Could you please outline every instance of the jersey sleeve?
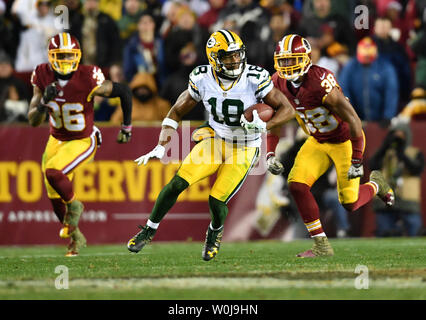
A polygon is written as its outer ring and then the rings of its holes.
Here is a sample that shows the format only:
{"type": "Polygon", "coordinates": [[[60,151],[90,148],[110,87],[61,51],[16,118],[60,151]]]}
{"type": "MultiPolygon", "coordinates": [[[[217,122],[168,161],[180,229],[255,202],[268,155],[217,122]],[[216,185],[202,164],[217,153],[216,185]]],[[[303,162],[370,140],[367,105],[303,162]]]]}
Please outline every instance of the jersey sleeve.
{"type": "Polygon", "coordinates": [[[320,103],[322,104],[329,93],[336,87],[340,89],[340,87],[334,75],[330,70],[323,68],[319,68],[314,71],[312,79],[311,85],[321,100],[320,103]]]}
{"type": "Polygon", "coordinates": [[[249,80],[254,88],[256,98],[259,100],[263,99],[274,87],[271,77],[268,71],[260,67],[256,66],[249,66],[247,75],[249,80]]]}
{"type": "Polygon", "coordinates": [[[89,66],[88,74],[89,74],[88,84],[89,86],[89,93],[87,97],[87,101],[91,101],[93,97],[93,92],[94,94],[95,90],[99,88],[105,80],[105,77],[102,71],[99,67],[95,66],[89,66]]]}
{"type": "Polygon", "coordinates": [[[45,87],[45,86],[42,80],[42,75],[40,69],[40,65],[33,70],[30,81],[31,81],[32,86],[37,86],[40,90],[44,91],[45,87]]]}
{"type": "Polygon", "coordinates": [[[188,90],[192,98],[198,102],[202,100],[202,97],[200,89],[201,87],[201,82],[202,74],[207,73],[203,71],[208,69],[207,68],[206,66],[198,66],[190,73],[189,77],[188,86],[188,90]]]}

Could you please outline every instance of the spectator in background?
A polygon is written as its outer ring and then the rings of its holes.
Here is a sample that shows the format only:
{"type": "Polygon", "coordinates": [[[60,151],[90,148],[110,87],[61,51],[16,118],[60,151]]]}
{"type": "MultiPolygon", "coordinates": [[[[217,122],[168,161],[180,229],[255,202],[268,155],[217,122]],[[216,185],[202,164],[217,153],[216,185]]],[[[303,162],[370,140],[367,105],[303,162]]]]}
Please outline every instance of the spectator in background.
{"type": "Polygon", "coordinates": [[[209,34],[196,23],[196,16],[194,12],[186,6],[181,6],[176,13],[176,24],[165,38],[165,54],[167,69],[170,73],[176,72],[179,68],[179,52],[187,43],[192,42],[197,52],[197,64],[203,64],[209,62],[204,58],[205,46],[209,36],[209,34]]]}
{"type": "Polygon", "coordinates": [[[167,0],[162,7],[162,14],[164,18],[160,28],[160,34],[162,38],[166,38],[170,32],[176,24],[176,16],[179,9],[183,6],[187,6],[183,1],[179,0],[167,0]]]}
{"type": "Polygon", "coordinates": [[[37,0],[35,3],[35,10],[31,10],[31,13],[19,13],[22,23],[28,28],[21,32],[20,39],[15,62],[15,70],[18,72],[32,72],[37,65],[47,62],[47,55],[46,55],[48,39],[57,33],[63,31],[55,28],[55,17],[52,10],[50,0],[37,0]]]}
{"type": "Polygon", "coordinates": [[[373,41],[376,43],[380,57],[386,59],[394,66],[399,82],[399,110],[408,102],[412,86],[410,62],[407,54],[403,46],[391,38],[392,23],[390,19],[385,17],[378,17],[374,24],[374,32],[373,41]]]}
{"type": "Polygon", "coordinates": [[[167,75],[164,53],[164,46],[163,39],[155,34],[155,22],[152,16],[144,12],[139,19],[137,27],[138,31],[135,35],[130,38],[124,49],[123,66],[124,74],[127,81],[130,82],[137,73],[142,72],[152,74],[156,80],[157,86],[161,86],[162,83],[167,75]]]}
{"type": "Polygon", "coordinates": [[[305,37],[311,38],[315,38],[321,50],[325,50],[327,54],[331,55],[335,54],[336,51],[340,53],[342,51],[349,55],[353,55],[355,51],[355,37],[352,26],[347,18],[341,15],[331,13],[331,0],[313,0],[313,13],[308,16],[304,15],[300,23],[299,33],[305,37]]]}
{"type": "Polygon", "coordinates": [[[0,51],[0,122],[7,122],[26,121],[26,117],[28,109],[28,105],[29,95],[25,85],[21,80],[13,76],[13,68],[11,60],[4,51],[0,51]]]}
{"type": "Polygon", "coordinates": [[[393,207],[389,208],[376,201],[373,202],[373,207],[375,211],[376,215],[377,236],[417,236],[422,225],[421,218],[421,176],[424,166],[424,158],[423,154],[419,149],[412,146],[412,134],[408,123],[400,122],[393,124],[383,143],[374,155],[369,159],[369,165],[372,170],[381,170],[383,174],[395,192],[395,203],[393,207]],[[399,226],[402,220],[403,227],[399,226]]]}
{"type": "Polygon", "coordinates": [[[20,21],[17,17],[10,14],[10,10],[7,10],[6,2],[4,0],[0,0],[0,50],[4,50],[13,62],[16,57],[16,53],[19,42],[20,29],[22,28],[20,21]]]}
{"type": "Polygon", "coordinates": [[[142,13],[141,6],[139,0],[125,0],[124,5],[125,12],[120,19],[117,24],[120,32],[120,37],[125,45],[129,38],[137,31],[137,27],[138,21],[142,13]]]}
{"type": "MultiPolygon", "coordinates": [[[[160,97],[158,94],[157,86],[153,75],[141,71],[140,73],[136,74],[129,86],[132,91],[132,122],[139,121],[161,121],[166,117],[172,105],[166,100],[160,97]]],[[[118,125],[122,123],[122,113],[120,109],[117,109],[111,117],[111,122],[118,125]]]]}
{"type": "MultiPolygon", "coordinates": [[[[409,44],[412,50],[417,56],[417,61],[415,71],[415,87],[421,87],[426,88],[426,20],[421,28],[417,33],[414,38],[410,40],[409,44]]],[[[426,18],[426,8],[425,10],[425,20],[426,18]]]]}
{"type": "Polygon", "coordinates": [[[397,110],[399,97],[399,88],[397,75],[391,63],[384,59],[378,56],[377,47],[370,37],[366,37],[358,43],[356,57],[351,59],[342,69],[340,73],[339,80],[344,93],[350,100],[361,120],[366,121],[380,122],[384,126],[388,125],[391,119],[397,114],[397,110]]]}
{"type": "Polygon", "coordinates": [[[159,34],[161,25],[162,25],[164,18],[162,14],[163,0],[139,0],[143,12],[148,14],[152,16],[154,19],[156,26],[156,34],[159,34]]]}
{"type": "Polygon", "coordinates": [[[107,14],[100,12],[99,7],[99,0],[85,0],[81,13],[75,13],[70,21],[71,27],[70,31],[79,41],[82,48],[82,63],[97,65],[105,70],[115,63],[121,60],[121,52],[119,31],[116,22],[107,14]]]}
{"type": "Polygon", "coordinates": [[[243,40],[247,49],[247,60],[252,62],[252,64],[261,66],[265,64],[265,54],[267,54],[263,48],[264,42],[267,38],[269,27],[269,12],[258,4],[258,2],[254,0],[229,0],[225,8],[221,10],[217,23],[212,28],[216,30],[228,27],[230,27],[225,24],[230,21],[234,21],[236,26],[230,30],[236,31],[243,40]]]}
{"type": "MultiPolygon", "coordinates": [[[[173,105],[176,101],[178,97],[188,86],[188,76],[191,72],[198,64],[198,53],[192,42],[188,42],[179,52],[179,67],[177,71],[168,76],[160,92],[160,96],[166,99],[173,105]]],[[[189,113],[184,116],[183,120],[205,120],[205,108],[200,101],[197,106],[192,109],[189,113]]]]}
{"type": "MultiPolygon", "coordinates": [[[[121,101],[119,97],[113,98],[103,98],[99,96],[95,96],[94,98],[95,106],[94,104],[95,112],[95,121],[109,121],[113,113],[116,111],[117,107],[121,110],[121,101]]],[[[109,79],[114,82],[119,83],[126,83],[124,76],[123,70],[121,65],[117,64],[113,64],[109,69],[109,79]]]]}
{"type": "Polygon", "coordinates": [[[209,0],[210,8],[210,9],[199,16],[197,22],[199,26],[205,30],[210,33],[216,31],[212,29],[212,25],[214,25],[217,21],[220,13],[222,9],[226,6],[227,0],[209,0]]]}

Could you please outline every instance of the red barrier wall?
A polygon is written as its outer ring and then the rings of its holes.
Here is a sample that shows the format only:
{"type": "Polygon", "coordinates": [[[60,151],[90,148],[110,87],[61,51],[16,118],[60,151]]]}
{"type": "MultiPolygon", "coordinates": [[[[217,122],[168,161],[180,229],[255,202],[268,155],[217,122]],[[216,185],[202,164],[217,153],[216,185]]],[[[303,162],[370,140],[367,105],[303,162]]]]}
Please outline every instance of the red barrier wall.
{"type": "MultiPolygon", "coordinates": [[[[157,196],[161,189],[170,179],[179,167],[178,159],[186,155],[192,146],[189,136],[194,127],[182,125],[178,134],[171,143],[180,147],[168,153],[168,158],[176,161],[165,165],[159,161],[150,161],[147,166],[137,167],[133,160],[151,150],[157,143],[159,127],[135,127],[131,143],[120,145],[115,142],[118,129],[113,127],[101,127],[103,138],[103,145],[98,150],[94,161],[75,173],[74,185],[77,196],[85,203],[85,211],[81,219],[80,227],[88,239],[89,243],[124,243],[137,232],[137,225],[145,223],[157,196]]],[[[0,126],[0,245],[31,244],[46,244],[63,243],[58,234],[60,226],[52,210],[43,185],[40,162],[48,135],[47,127],[33,128],[26,126],[0,126]]],[[[197,241],[204,240],[205,231],[210,221],[207,199],[215,177],[211,177],[191,187],[180,196],[177,203],[163,221],[156,235],[156,240],[178,241],[192,239],[197,241]]],[[[229,203],[229,215],[226,223],[228,231],[234,229],[243,220],[246,213],[254,209],[258,189],[263,180],[264,162],[262,160],[237,194],[229,203]]],[[[368,158],[380,144],[386,132],[375,125],[369,125],[365,130],[367,138],[366,158],[368,158]]],[[[367,208],[358,212],[359,236],[374,236],[374,213],[367,208]]],[[[426,127],[420,122],[412,125],[414,135],[414,145],[420,147],[426,155],[426,127]]],[[[423,221],[426,225],[426,180],[423,173],[422,192],[423,221]]]]}

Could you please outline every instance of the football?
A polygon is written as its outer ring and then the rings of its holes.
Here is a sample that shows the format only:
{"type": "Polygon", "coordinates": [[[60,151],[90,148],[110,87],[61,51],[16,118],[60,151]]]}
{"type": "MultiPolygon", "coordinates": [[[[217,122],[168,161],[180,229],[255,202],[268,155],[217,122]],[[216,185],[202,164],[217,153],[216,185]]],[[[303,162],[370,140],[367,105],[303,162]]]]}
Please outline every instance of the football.
{"type": "Polygon", "coordinates": [[[244,116],[250,123],[253,119],[253,110],[257,110],[260,119],[264,121],[265,122],[269,121],[272,117],[274,115],[275,111],[273,108],[266,104],[262,103],[258,103],[258,104],[253,105],[248,108],[244,111],[244,116]]]}

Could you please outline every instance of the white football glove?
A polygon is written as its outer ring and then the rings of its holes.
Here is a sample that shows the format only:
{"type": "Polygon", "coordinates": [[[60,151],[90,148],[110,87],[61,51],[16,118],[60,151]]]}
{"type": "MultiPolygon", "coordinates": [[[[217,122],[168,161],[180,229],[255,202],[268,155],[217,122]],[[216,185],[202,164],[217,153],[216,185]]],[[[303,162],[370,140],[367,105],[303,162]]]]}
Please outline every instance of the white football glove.
{"type": "Polygon", "coordinates": [[[348,179],[354,179],[360,177],[362,177],[364,174],[363,166],[361,163],[357,163],[357,164],[352,163],[348,171],[348,179]]]}
{"type": "Polygon", "coordinates": [[[241,115],[240,122],[242,127],[249,133],[262,132],[266,132],[266,122],[260,119],[257,110],[253,110],[253,119],[250,123],[244,116],[244,114],[241,115]]]}
{"type": "Polygon", "coordinates": [[[165,150],[164,146],[160,145],[157,145],[153,150],[146,154],[140,157],[133,161],[137,162],[138,166],[142,164],[143,162],[143,165],[146,165],[150,158],[156,158],[160,159],[164,156],[165,150]]]}
{"type": "Polygon", "coordinates": [[[269,158],[267,155],[267,161],[266,159],[267,165],[267,167],[268,171],[275,175],[279,175],[284,171],[284,167],[282,163],[278,160],[276,158],[274,155],[270,155],[269,158]]]}

